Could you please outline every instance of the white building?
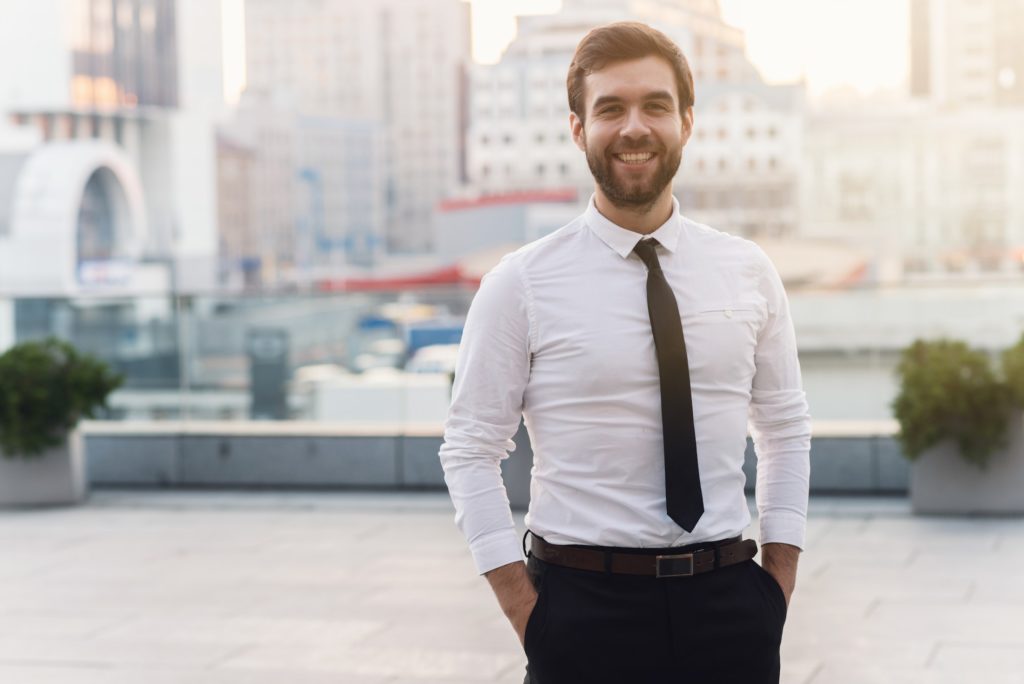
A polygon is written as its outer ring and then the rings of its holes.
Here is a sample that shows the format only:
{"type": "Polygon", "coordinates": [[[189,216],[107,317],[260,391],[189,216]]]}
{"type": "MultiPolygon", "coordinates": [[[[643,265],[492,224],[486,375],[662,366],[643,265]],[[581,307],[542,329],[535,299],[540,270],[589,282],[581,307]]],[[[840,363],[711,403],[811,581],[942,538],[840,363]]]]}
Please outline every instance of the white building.
{"type": "Polygon", "coordinates": [[[802,86],[766,86],[746,56],[743,32],[724,23],[716,0],[605,0],[598,2],[566,0],[559,14],[519,17],[517,36],[496,65],[475,65],[471,74],[470,127],[468,137],[468,184],[462,194],[495,194],[542,189],[574,188],[585,201],[594,184],[584,157],[571,140],[566,85],[567,71],[577,44],[591,27],[617,20],[640,20],[661,30],[679,44],[689,62],[695,81],[695,131],[686,149],[675,188],[687,215],[726,231],[744,235],[790,235],[796,232],[799,161],[804,100],[802,86]]]}
{"type": "Polygon", "coordinates": [[[802,85],[778,86],[749,81],[708,83],[702,88],[698,85],[693,135],[685,150],[677,184],[677,194],[690,217],[724,231],[752,238],[791,238],[799,235],[799,179],[804,130],[805,93],[802,85]]]}
{"type": "Polygon", "coordinates": [[[979,278],[1020,277],[1024,252],[1024,197],[1019,190],[1024,184],[1024,111],[1011,108],[937,111],[927,105],[908,105],[841,113],[811,115],[806,132],[804,174],[801,182],[803,235],[838,240],[869,250],[878,269],[873,278],[885,283],[908,279],[948,278],[952,274],[979,278]]]}
{"type": "Polygon", "coordinates": [[[104,141],[62,141],[35,146],[31,152],[0,153],[0,297],[71,297],[94,294],[108,295],[166,294],[170,286],[164,265],[141,263],[148,236],[141,182],[131,162],[119,148],[104,141]]]}
{"type": "Polygon", "coordinates": [[[0,22],[0,61],[15,68],[0,69],[0,110],[14,126],[35,128],[43,142],[102,139],[120,147],[140,176],[148,226],[143,255],[175,260],[178,289],[201,290],[213,286],[216,251],[216,185],[214,121],[223,108],[219,3],[189,0],[5,0],[4,13],[18,20],[0,22]]]}
{"type": "Polygon", "coordinates": [[[469,59],[469,5],[462,0],[293,0],[246,0],[247,92],[255,98],[291,108],[308,116],[340,117],[380,125],[384,137],[385,163],[380,184],[386,187],[385,235],[389,251],[427,251],[434,242],[430,233],[432,207],[455,189],[464,176],[463,130],[465,126],[465,69],[469,59]]]}
{"type": "Polygon", "coordinates": [[[913,95],[926,98],[946,108],[966,108],[982,106],[1024,106],[1024,27],[1024,4],[1016,0],[911,0],[911,91],[913,95]]]}

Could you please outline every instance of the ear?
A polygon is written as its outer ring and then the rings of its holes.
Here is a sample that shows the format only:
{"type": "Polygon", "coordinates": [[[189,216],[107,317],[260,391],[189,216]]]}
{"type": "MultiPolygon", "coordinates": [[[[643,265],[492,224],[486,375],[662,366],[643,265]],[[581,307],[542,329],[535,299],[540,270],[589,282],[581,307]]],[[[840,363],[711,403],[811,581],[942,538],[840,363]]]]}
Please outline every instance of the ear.
{"type": "Polygon", "coordinates": [[[693,107],[689,106],[682,114],[682,141],[684,146],[687,143],[692,133],[694,121],[693,114],[693,107]]]}
{"type": "Polygon", "coordinates": [[[573,141],[580,150],[586,152],[586,141],[584,128],[584,124],[576,114],[575,112],[571,112],[569,119],[573,141]]]}

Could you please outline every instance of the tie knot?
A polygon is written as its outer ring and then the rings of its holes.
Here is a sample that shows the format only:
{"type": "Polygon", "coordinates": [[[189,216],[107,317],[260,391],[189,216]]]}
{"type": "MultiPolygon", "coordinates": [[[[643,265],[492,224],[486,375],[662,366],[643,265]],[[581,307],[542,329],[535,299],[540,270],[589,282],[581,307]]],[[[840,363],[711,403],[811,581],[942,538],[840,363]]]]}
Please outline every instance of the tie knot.
{"type": "Polygon", "coordinates": [[[634,249],[647,266],[649,270],[654,271],[660,270],[660,263],[657,256],[655,248],[657,241],[654,239],[643,239],[638,241],[634,249]]]}

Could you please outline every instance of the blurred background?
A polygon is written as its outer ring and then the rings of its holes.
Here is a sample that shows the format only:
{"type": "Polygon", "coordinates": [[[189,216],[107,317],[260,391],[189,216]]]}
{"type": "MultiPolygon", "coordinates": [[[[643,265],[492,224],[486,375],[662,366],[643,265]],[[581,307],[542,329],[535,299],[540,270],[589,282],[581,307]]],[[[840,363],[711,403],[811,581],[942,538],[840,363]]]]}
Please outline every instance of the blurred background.
{"type": "Polygon", "coordinates": [[[55,334],[112,363],[127,379],[110,401],[109,420],[298,420],[360,425],[436,426],[444,420],[464,315],[482,276],[502,255],[561,226],[582,211],[593,186],[584,158],[570,140],[564,79],[574,46],[590,26],[621,19],[643,20],[665,31],[685,50],[696,80],[695,128],[674,186],[685,215],[756,242],[773,258],[789,292],[810,408],[816,420],[889,420],[899,350],[918,337],[953,336],[995,354],[1019,339],[1024,323],[1024,0],[472,0],[0,0],[0,251],[0,348],[55,334]]]}

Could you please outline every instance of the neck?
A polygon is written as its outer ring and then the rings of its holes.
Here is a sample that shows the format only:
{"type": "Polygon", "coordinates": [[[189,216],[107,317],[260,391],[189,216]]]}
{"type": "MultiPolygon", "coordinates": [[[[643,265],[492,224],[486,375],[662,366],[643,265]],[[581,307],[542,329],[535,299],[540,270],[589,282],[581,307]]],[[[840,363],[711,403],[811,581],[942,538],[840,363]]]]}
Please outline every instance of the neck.
{"type": "Polygon", "coordinates": [[[595,191],[595,205],[598,211],[611,222],[623,228],[643,235],[647,235],[655,231],[669,219],[673,211],[673,203],[670,185],[654,201],[647,205],[621,207],[614,204],[605,196],[599,187],[595,191]]]}

